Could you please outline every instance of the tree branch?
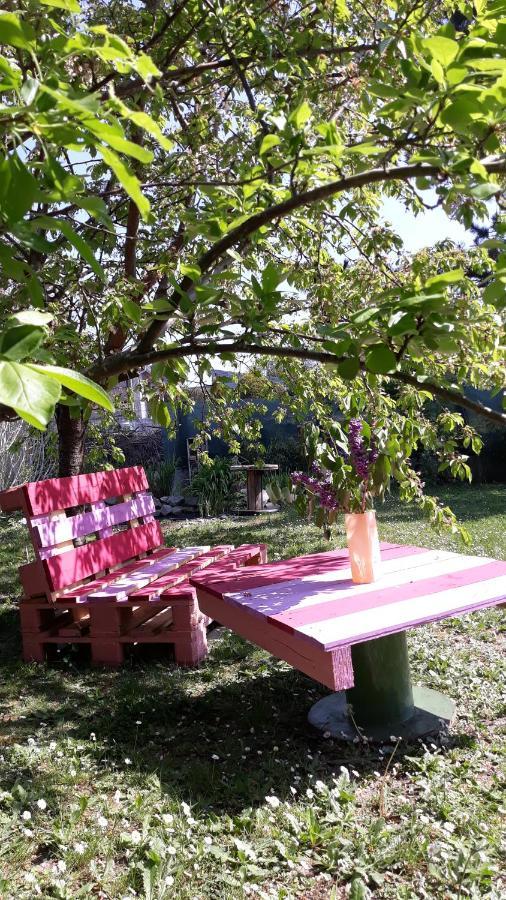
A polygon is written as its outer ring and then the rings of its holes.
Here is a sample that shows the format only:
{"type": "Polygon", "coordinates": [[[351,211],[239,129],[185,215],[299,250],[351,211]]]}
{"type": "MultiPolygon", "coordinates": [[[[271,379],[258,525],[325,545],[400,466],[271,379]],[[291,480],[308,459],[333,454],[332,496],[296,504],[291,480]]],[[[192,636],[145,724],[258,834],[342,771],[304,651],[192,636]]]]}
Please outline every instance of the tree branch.
{"type": "MultiPolygon", "coordinates": [[[[252,56],[238,56],[235,61],[228,57],[204,62],[191,66],[185,66],[168,70],[158,79],[153,80],[151,86],[157,83],[171,82],[178,82],[184,84],[209,72],[232,68],[237,64],[244,68],[252,65],[261,68],[271,64],[284,58],[284,53],[274,53],[271,58],[267,60],[252,56]]],[[[378,46],[375,42],[340,46],[333,48],[317,48],[298,51],[298,55],[306,59],[316,58],[323,55],[330,57],[339,56],[350,53],[355,54],[376,50],[378,46]]],[[[145,87],[145,82],[139,78],[117,86],[116,94],[123,99],[135,94],[145,87]]]]}
{"type": "MultiPolygon", "coordinates": [[[[207,355],[211,356],[223,353],[246,354],[254,356],[269,356],[296,359],[334,365],[345,360],[346,356],[339,356],[326,352],[286,346],[273,346],[250,343],[241,339],[233,342],[221,343],[211,341],[205,344],[194,343],[143,353],[135,352],[125,357],[118,356],[109,358],[100,366],[90,370],[87,374],[92,378],[117,375],[129,371],[137,371],[146,366],[176,358],[207,355]]],[[[397,371],[384,376],[394,381],[409,385],[421,391],[428,391],[440,399],[465,408],[506,428],[506,415],[474,400],[454,389],[429,380],[419,379],[405,372],[397,371]]],[[[360,369],[365,370],[363,361],[360,369]]]]}
{"type": "MultiPolygon", "coordinates": [[[[406,181],[418,177],[436,176],[444,174],[441,168],[432,165],[415,164],[388,168],[378,168],[336,180],[293,196],[260,212],[255,214],[213,244],[197,261],[202,274],[206,273],[228,250],[245,241],[258,229],[299,209],[328,199],[340,193],[374,184],[395,181],[406,181]]],[[[165,320],[158,320],[151,323],[138,345],[137,350],[140,354],[150,350],[158,338],[163,334],[165,327],[165,320]]],[[[193,278],[186,276],[179,282],[179,291],[174,291],[171,298],[173,306],[177,305],[180,290],[186,293],[193,283],[193,278]]],[[[506,159],[485,163],[485,167],[489,173],[506,173],[506,159]]]]}

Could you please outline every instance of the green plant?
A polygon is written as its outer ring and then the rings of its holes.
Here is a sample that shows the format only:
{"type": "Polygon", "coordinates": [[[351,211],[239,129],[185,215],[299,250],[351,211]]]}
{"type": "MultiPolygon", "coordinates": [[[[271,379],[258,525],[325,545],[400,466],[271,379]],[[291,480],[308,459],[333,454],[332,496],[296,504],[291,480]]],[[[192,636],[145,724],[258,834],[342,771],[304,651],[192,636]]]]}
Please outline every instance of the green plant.
{"type": "Polygon", "coordinates": [[[273,475],[264,486],[271,502],[280,505],[288,505],[293,501],[294,497],[292,491],[292,484],[290,476],[286,473],[282,473],[277,475],[273,475]]]}
{"type": "Polygon", "coordinates": [[[228,459],[224,457],[216,457],[212,459],[206,454],[202,454],[200,467],[197,473],[193,476],[189,492],[197,498],[201,515],[207,516],[216,515],[223,512],[226,503],[231,497],[234,492],[235,484],[235,477],[228,459]]]}
{"type": "Polygon", "coordinates": [[[150,465],[146,467],[146,473],[152,493],[158,497],[172,494],[174,477],[177,466],[177,460],[174,458],[161,461],[150,465]]]}

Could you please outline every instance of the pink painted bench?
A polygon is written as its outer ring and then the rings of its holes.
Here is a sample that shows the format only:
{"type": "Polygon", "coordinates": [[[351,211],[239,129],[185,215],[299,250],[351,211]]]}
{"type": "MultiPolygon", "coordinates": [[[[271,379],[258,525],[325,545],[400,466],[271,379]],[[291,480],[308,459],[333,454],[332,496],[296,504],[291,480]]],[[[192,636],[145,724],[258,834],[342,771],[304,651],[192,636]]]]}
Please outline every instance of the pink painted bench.
{"type": "Polygon", "coordinates": [[[207,655],[206,627],[211,620],[199,611],[195,590],[189,583],[189,576],[204,568],[212,570],[221,562],[229,573],[237,570],[240,566],[265,561],[264,545],[248,545],[235,549],[232,545],[187,547],[183,549],[165,547],[160,525],[154,518],[155,509],[144,470],[140,466],[25,484],[0,493],[0,507],[4,512],[21,511],[26,517],[35,559],[19,569],[24,596],[20,603],[20,614],[24,659],[42,661],[51,646],[66,643],[87,643],[91,645],[92,663],[118,666],[123,660],[125,645],[135,643],[165,643],[173,645],[176,662],[182,665],[196,664],[207,655]]]}
{"type": "MultiPolygon", "coordinates": [[[[387,690],[401,695],[400,682],[405,681],[405,689],[394,715],[407,716],[413,702],[404,632],[408,628],[502,603],[506,596],[506,562],[487,558],[401,545],[383,543],[381,547],[382,567],[380,579],[372,584],[359,585],[352,583],[347,549],[312,555],[250,568],[233,575],[203,570],[191,576],[190,581],[196,588],[200,608],[205,613],[335,691],[346,691],[368,719],[378,714],[382,707],[391,718],[391,701],[387,696],[387,690]],[[388,681],[384,674],[390,665],[392,671],[388,681]]],[[[425,710],[435,703],[424,695],[425,710]]]]}

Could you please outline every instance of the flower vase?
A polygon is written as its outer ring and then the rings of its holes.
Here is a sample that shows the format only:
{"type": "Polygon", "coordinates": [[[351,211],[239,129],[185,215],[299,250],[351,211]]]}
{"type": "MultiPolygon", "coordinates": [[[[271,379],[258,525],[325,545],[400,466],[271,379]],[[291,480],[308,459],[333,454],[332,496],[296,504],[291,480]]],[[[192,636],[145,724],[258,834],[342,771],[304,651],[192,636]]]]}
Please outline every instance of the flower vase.
{"type": "Polygon", "coordinates": [[[381,557],[375,512],[371,510],[363,513],[350,513],[345,515],[345,524],[353,583],[364,584],[374,582],[379,576],[381,557]]]}

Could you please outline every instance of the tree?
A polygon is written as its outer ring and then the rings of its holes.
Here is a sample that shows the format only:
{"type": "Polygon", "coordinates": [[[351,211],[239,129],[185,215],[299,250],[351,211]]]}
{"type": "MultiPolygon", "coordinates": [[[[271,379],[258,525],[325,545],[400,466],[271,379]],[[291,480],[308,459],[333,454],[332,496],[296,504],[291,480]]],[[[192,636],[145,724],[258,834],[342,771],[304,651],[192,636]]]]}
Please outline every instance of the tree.
{"type": "MultiPolygon", "coordinates": [[[[491,240],[498,252],[496,261],[483,252],[480,262],[485,288],[480,294],[467,261],[455,267],[444,261],[428,275],[404,259],[400,276],[397,237],[381,223],[381,197],[394,196],[416,213],[428,198],[465,225],[488,215],[487,203],[503,204],[506,13],[502,2],[459,4],[464,20],[454,18],[454,4],[427,0],[301,3],[178,1],[137,6],[126,2],[89,4],[78,21],[77,50],[61,34],[48,43],[63,47],[59,86],[75,119],[67,134],[79,123],[80,155],[60,153],[61,128],[49,132],[46,143],[68,177],[95,188],[100,215],[68,197],[41,209],[26,210],[26,219],[42,241],[59,220],[89,246],[92,255],[77,257],[65,244],[50,254],[40,247],[38,276],[44,290],[41,304],[55,310],[66,332],[59,345],[66,358],[90,360],[86,373],[103,384],[151,365],[152,385],[148,391],[153,413],[164,423],[182,395],[190,361],[204,375],[214,355],[309,360],[335,366],[340,380],[373,390],[388,384],[412,387],[422,399],[431,394],[505,424],[506,416],[466,397],[461,385],[478,383],[497,391],[504,385],[502,316],[505,303],[506,259],[501,222],[491,240]],[[366,286],[356,256],[372,261],[366,286]],[[131,164],[117,163],[117,150],[131,157],[131,164]],[[113,26],[116,37],[102,40],[106,26],[113,26]],[[470,320],[479,317],[469,342],[470,320]]],[[[43,19],[48,29],[66,33],[73,20],[67,0],[43,19]]],[[[12,52],[25,79],[34,77],[29,50],[15,45],[12,52]]],[[[41,10],[28,0],[21,4],[20,20],[27,26],[41,10]]],[[[39,112],[47,94],[36,92],[27,106],[39,112]]],[[[60,442],[64,448],[76,438],[60,427],[60,442]]],[[[21,246],[14,257],[19,263],[28,252],[21,246]]]]}
{"type": "MultiPolygon", "coordinates": [[[[146,83],[157,72],[148,58],[136,53],[102,27],[87,34],[64,34],[60,25],[49,18],[47,6],[75,12],[80,10],[75,0],[45,0],[28,5],[32,16],[21,17],[11,12],[0,13],[0,40],[6,47],[7,55],[0,57],[1,90],[6,100],[0,115],[0,262],[6,290],[3,300],[4,327],[0,335],[0,409],[4,418],[19,416],[36,428],[43,430],[56,410],[60,431],[71,436],[69,451],[74,464],[62,457],[62,475],[81,464],[84,412],[91,402],[113,411],[112,403],[104,389],[85,376],[55,363],[55,356],[69,357],[67,352],[58,353],[59,345],[73,338],[64,323],[55,328],[57,308],[41,274],[44,264],[49,271],[52,258],[60,252],[72,252],[90,266],[93,275],[104,282],[106,275],[88,242],[75,229],[66,216],[68,202],[76,214],[89,213],[98,221],[107,225],[110,221],[104,201],[90,193],[87,181],[72,174],[62,164],[73,153],[93,147],[104,155],[112,172],[125,169],[123,161],[110,147],[148,159],[149,155],[125,139],[119,119],[96,98],[90,97],[87,104],[76,101],[69,85],[61,81],[62,75],[95,57],[122,72],[140,75],[146,83]],[[29,301],[35,309],[21,309],[29,301]]],[[[163,145],[169,146],[155,122],[146,114],[141,114],[136,126],[154,133],[163,145]]],[[[129,185],[141,208],[144,199],[133,175],[129,185]]]]}

